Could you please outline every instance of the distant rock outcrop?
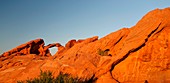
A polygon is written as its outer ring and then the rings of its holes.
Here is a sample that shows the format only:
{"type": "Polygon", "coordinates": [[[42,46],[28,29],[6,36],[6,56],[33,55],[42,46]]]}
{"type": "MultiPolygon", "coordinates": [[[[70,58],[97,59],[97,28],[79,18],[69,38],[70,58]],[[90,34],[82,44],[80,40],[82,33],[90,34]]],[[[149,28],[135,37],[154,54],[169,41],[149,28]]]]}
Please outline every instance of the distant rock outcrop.
{"type": "Polygon", "coordinates": [[[43,39],[34,39],[36,40],[32,40],[15,48],[2,54],[0,57],[11,56],[22,55],[35,54],[41,56],[51,56],[51,52],[50,54],[49,48],[55,47],[59,47],[62,45],[58,43],[56,43],[50,44],[46,46],[44,46],[45,44],[43,39]]]}
{"type": "Polygon", "coordinates": [[[16,55],[20,55],[33,54],[37,54],[38,55],[43,53],[41,53],[43,50],[44,43],[43,39],[35,39],[37,40],[33,40],[19,46],[7,52],[6,52],[0,56],[3,56],[16,55]]]}
{"type": "Polygon", "coordinates": [[[73,45],[74,47],[74,45],[76,42],[76,40],[70,40],[65,46],[66,49],[70,49],[73,45]]]}
{"type": "Polygon", "coordinates": [[[34,40],[28,43],[22,45],[14,49],[4,53],[0,59],[0,82],[15,82],[18,80],[25,80],[29,78],[33,78],[39,75],[40,68],[42,71],[49,70],[53,72],[54,76],[56,76],[60,73],[66,73],[79,78],[89,80],[89,79],[93,80],[97,83],[146,83],[170,83],[170,8],[166,8],[164,9],[156,9],[150,12],[143,17],[136,25],[131,28],[124,28],[110,34],[100,39],[96,36],[82,40],[70,40],[64,47],[58,43],[50,44],[44,47],[44,42],[42,39],[34,40]],[[41,56],[48,56],[49,50],[47,49],[55,46],[58,47],[58,52],[54,56],[46,57],[41,56]],[[14,54],[20,55],[24,54],[27,56],[10,56],[14,54]],[[107,54],[103,56],[100,55],[104,52],[107,51],[107,54]],[[30,43],[34,41],[34,44],[30,43]]]}

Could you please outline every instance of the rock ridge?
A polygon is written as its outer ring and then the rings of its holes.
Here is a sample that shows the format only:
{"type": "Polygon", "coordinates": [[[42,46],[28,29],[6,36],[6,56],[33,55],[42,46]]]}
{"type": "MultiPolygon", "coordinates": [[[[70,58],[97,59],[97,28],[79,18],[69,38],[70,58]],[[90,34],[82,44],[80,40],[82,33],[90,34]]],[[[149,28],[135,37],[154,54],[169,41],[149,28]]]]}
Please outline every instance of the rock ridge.
{"type": "Polygon", "coordinates": [[[134,26],[130,28],[123,28],[115,32],[109,34],[102,38],[98,39],[98,35],[93,37],[81,40],[76,40],[74,39],[67,42],[65,46],[63,46],[59,43],[55,43],[44,46],[44,40],[40,39],[33,40],[4,53],[0,58],[0,78],[1,82],[15,82],[18,80],[26,80],[28,77],[31,78],[38,76],[40,68],[42,71],[49,70],[53,72],[54,76],[56,76],[60,73],[66,73],[71,75],[77,77],[85,79],[93,79],[97,83],[103,83],[107,82],[112,83],[142,83],[146,82],[151,83],[170,83],[170,8],[166,8],[164,9],[157,9],[153,10],[148,13],[134,26]],[[48,49],[55,46],[58,47],[57,53],[52,57],[48,49]],[[99,54],[99,52],[103,51],[108,50],[105,56],[99,54]],[[23,54],[27,56],[17,56],[23,54]],[[16,56],[10,56],[14,54],[16,56]],[[49,57],[43,57],[47,55],[49,57]]]}

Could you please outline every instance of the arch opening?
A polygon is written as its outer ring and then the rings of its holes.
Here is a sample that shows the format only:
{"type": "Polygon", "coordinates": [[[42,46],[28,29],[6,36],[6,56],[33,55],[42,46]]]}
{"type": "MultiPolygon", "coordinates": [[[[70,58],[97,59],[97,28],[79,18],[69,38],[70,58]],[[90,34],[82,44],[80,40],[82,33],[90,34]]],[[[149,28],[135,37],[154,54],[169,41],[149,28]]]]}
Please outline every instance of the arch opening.
{"type": "Polygon", "coordinates": [[[57,54],[55,53],[59,50],[58,49],[57,47],[51,47],[53,48],[49,48],[49,50],[52,56],[55,54],[57,54]]]}

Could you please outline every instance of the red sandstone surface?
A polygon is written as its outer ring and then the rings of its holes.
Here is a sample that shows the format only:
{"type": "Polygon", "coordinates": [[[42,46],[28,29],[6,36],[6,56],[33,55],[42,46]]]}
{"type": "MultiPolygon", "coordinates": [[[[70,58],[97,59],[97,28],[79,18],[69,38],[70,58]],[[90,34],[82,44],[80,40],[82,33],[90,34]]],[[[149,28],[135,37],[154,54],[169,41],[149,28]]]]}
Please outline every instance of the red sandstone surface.
{"type": "Polygon", "coordinates": [[[39,76],[40,69],[44,71],[48,70],[52,71],[54,76],[57,76],[60,72],[69,74],[73,76],[85,79],[96,79],[95,83],[117,83],[121,82],[126,83],[142,83],[146,82],[153,83],[170,83],[170,8],[166,8],[164,9],[157,9],[153,10],[148,13],[134,26],[130,28],[124,28],[117,31],[111,33],[104,37],[100,39],[96,36],[82,40],[71,40],[64,46],[58,43],[50,44],[44,47],[44,41],[41,39],[36,39],[21,45],[7,52],[3,53],[0,57],[0,82],[5,83],[13,83],[19,80],[25,80],[29,78],[33,78],[39,76]],[[55,46],[58,47],[57,53],[52,57],[48,49],[55,46]],[[104,50],[109,49],[108,54],[110,56],[102,56],[98,54],[98,49],[104,50]]]}

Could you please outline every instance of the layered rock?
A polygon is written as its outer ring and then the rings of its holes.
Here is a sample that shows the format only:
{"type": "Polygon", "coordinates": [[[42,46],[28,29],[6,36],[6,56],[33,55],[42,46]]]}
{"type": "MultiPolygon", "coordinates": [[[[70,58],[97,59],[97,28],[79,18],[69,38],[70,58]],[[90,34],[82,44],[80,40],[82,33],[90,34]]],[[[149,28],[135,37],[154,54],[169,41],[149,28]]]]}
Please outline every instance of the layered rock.
{"type": "MultiPolygon", "coordinates": [[[[40,52],[37,55],[36,51],[31,51],[35,55],[29,55],[32,53],[24,53],[28,56],[24,56],[2,57],[0,59],[0,78],[0,82],[4,82],[8,80],[7,82],[14,82],[18,80],[24,80],[38,76],[40,70],[49,70],[53,72],[54,76],[57,76],[60,72],[70,74],[70,75],[84,79],[92,79],[99,83],[109,82],[112,83],[117,83],[121,82],[128,83],[142,83],[146,82],[153,83],[170,83],[170,8],[166,8],[164,9],[156,9],[150,12],[143,17],[136,25],[131,28],[124,28],[108,35],[100,39],[99,40],[97,36],[85,39],[86,40],[70,40],[64,47],[58,43],[50,44],[46,46],[42,43],[37,45],[40,47],[42,44],[42,48],[45,53],[39,51],[41,49],[40,48],[35,49],[40,52]],[[47,57],[35,56],[40,55],[48,56],[48,48],[52,47],[57,46],[59,51],[55,55],[51,57],[47,57]],[[100,56],[98,48],[101,52],[107,50],[109,56],[100,56]]],[[[24,52],[16,50],[18,51],[8,51],[10,53],[24,52]]],[[[6,56],[5,54],[2,56],[6,56]]]]}
{"type": "Polygon", "coordinates": [[[169,31],[170,27],[170,19],[169,21],[170,15],[170,9],[168,8],[162,10],[157,9],[150,12],[141,19],[134,27],[130,28],[130,31],[128,35],[124,40],[121,47],[120,46],[121,50],[115,50],[119,52],[118,53],[110,59],[110,61],[105,65],[101,65],[96,74],[97,78],[103,75],[108,72],[112,73],[113,78],[118,80],[120,82],[143,82],[147,81],[152,83],[161,82],[170,82],[170,78],[169,76],[170,74],[168,69],[163,71],[162,70],[164,69],[161,64],[165,65],[169,63],[169,61],[167,61],[169,55],[164,55],[164,52],[168,52],[168,50],[164,50],[168,48],[168,47],[165,48],[156,44],[161,44],[166,42],[167,46],[169,42],[168,39],[169,37],[167,33],[163,31],[169,31]],[[161,59],[160,61],[159,57],[168,57],[165,59],[161,59]],[[159,53],[153,52],[158,50],[163,50],[161,51],[163,52],[159,51],[159,53]],[[161,38],[157,37],[162,35],[159,34],[164,34],[161,38]],[[157,63],[159,63],[159,67],[156,66],[157,63]],[[166,71],[166,74],[162,73],[166,71]],[[159,40],[162,39],[163,37],[163,40],[159,40]],[[143,60],[143,62],[140,61],[143,60]],[[154,66],[151,65],[155,64],[154,65],[154,66]],[[156,42],[154,43],[151,42],[156,42]],[[150,57],[155,57],[153,58],[150,57]],[[139,63],[144,63],[142,64],[139,63]]]}
{"type": "MultiPolygon", "coordinates": [[[[130,34],[129,33],[129,38],[127,37],[128,38],[127,41],[132,42],[131,46],[131,48],[133,44],[134,45],[138,46],[128,51],[130,51],[127,56],[127,54],[126,53],[126,58],[122,59],[120,63],[119,64],[114,63],[114,68],[111,73],[112,73],[113,77],[121,82],[143,82],[147,80],[150,83],[169,83],[170,81],[170,70],[169,65],[170,61],[170,57],[169,53],[170,53],[169,49],[170,41],[169,43],[170,38],[169,34],[170,28],[170,8],[168,8],[161,10],[157,9],[150,12],[140,21],[137,24],[137,25],[131,28],[134,32],[136,30],[137,32],[130,34]],[[135,33],[138,35],[135,38],[135,33]],[[146,25],[148,26],[142,27],[142,26],[146,25]],[[138,30],[142,31],[141,32],[137,31],[138,30]],[[145,38],[142,40],[140,39],[145,38]]],[[[120,57],[123,54],[119,54],[120,57]]]]}
{"type": "Polygon", "coordinates": [[[1,56],[5,56],[16,55],[20,55],[33,54],[37,54],[37,55],[41,54],[41,53],[43,50],[44,43],[43,39],[35,39],[37,40],[33,40],[19,46],[13,49],[2,54],[1,56]]]}
{"type": "Polygon", "coordinates": [[[44,46],[45,44],[43,39],[34,39],[36,40],[32,40],[24,44],[20,45],[15,48],[13,48],[13,49],[2,54],[0,57],[12,56],[19,55],[23,55],[34,54],[42,56],[51,56],[51,54],[49,50],[49,48],[55,47],[59,47],[62,45],[58,43],[56,43],[50,44],[46,46],[44,46]]]}

